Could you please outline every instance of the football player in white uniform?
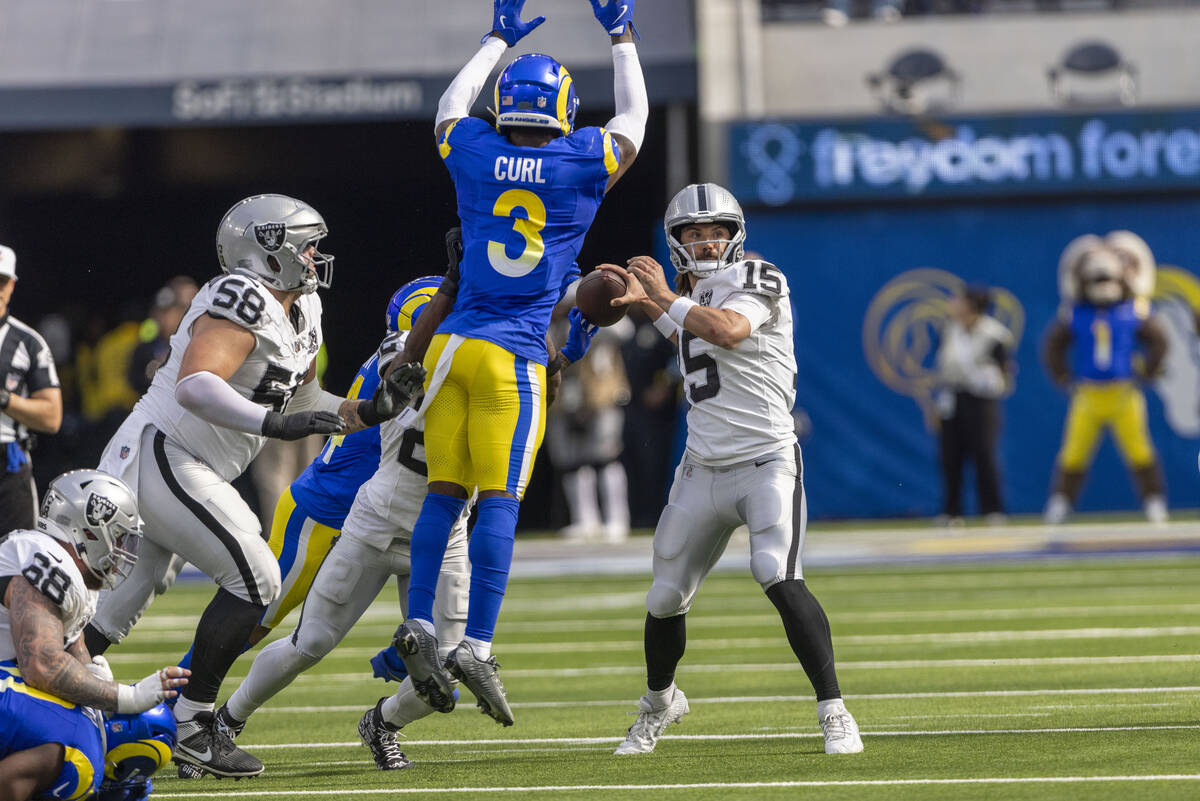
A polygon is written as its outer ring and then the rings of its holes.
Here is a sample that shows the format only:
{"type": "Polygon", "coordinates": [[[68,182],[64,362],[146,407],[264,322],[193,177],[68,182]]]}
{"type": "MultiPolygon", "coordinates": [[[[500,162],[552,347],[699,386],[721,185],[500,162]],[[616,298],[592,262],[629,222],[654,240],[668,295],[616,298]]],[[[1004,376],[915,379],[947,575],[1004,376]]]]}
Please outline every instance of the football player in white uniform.
{"type": "Polygon", "coordinates": [[[614,265],[601,266],[626,278],[629,291],[613,305],[639,304],[662,333],[677,343],[689,401],[687,445],[654,537],[653,582],[648,594],[644,637],[648,680],[648,692],[639,702],[639,716],[615,754],[650,753],[664,729],[689,711],[687,699],[674,683],[674,674],[685,648],[685,616],[701,583],[726,547],[730,533],[743,524],[749,528],[752,573],[779,612],[789,642],[814,687],[826,753],[856,753],[863,749],[856,723],[843,704],[834,667],[834,654],[827,616],[803,580],[800,559],[806,524],[802,460],[791,413],[795,400],[796,367],[788,286],[784,275],[770,262],[744,259],[745,221],[739,205],[728,191],[712,183],[687,186],[670,201],[664,221],[679,293],[672,292],[658,263],[645,255],[629,259],[628,270],[614,265]]]}
{"type": "Polygon", "coordinates": [[[315,380],[314,359],[322,342],[321,302],[315,290],[330,286],[333,258],[316,249],[328,230],[321,214],[304,202],[281,195],[257,195],[238,202],[220,221],[215,241],[222,272],[199,291],[170,343],[170,354],[147,391],[105,449],[100,468],[120,477],[137,493],[146,531],[141,557],[128,579],[103,600],[86,634],[88,649],[94,654],[121,640],[143,612],[176,553],[216,580],[220,588],[198,623],[190,665],[193,678],[175,706],[179,741],[174,758],[219,776],[250,777],[262,771],[262,763],[234,746],[229,731],[212,715],[220,683],[280,587],[280,571],[255,515],[230,482],[244,471],[269,436],[291,441],[312,434],[346,434],[391,418],[408,402],[424,375],[419,365],[398,368],[369,400],[352,400],[324,391],[315,380]]]}
{"type": "Polygon", "coordinates": [[[113,586],[136,560],[140,523],[136,498],[123,482],[97,470],[75,470],[59,476],[47,488],[35,530],[16,530],[0,546],[0,799],[50,798],[75,800],[90,796],[106,773],[98,710],[126,714],[143,712],[155,706],[187,682],[188,670],[177,667],[164,668],[132,686],[115,682],[103,656],[91,657],[80,635],[95,609],[98,589],[113,586]]]}
{"type": "MultiPolygon", "coordinates": [[[[300,621],[290,636],[271,643],[256,657],[245,680],[216,715],[238,733],[252,714],[300,675],[330,652],[357,622],[391,576],[397,577],[402,615],[407,604],[411,531],[424,500],[427,470],[424,458],[423,422],[407,428],[399,418],[380,426],[381,452],[377,471],[360,487],[335,543],[321,564],[306,597],[300,621]]],[[[469,574],[467,555],[467,506],[454,524],[439,578],[434,613],[441,660],[462,640],[465,628],[469,574]]],[[[411,678],[405,678],[393,698],[383,698],[361,718],[359,733],[380,770],[403,769],[411,764],[398,747],[395,733],[400,727],[434,712],[434,708],[417,697],[411,678]]],[[[373,361],[382,376],[411,333],[407,325],[387,335],[373,361]]],[[[429,298],[428,294],[415,297],[416,307],[406,303],[403,311],[415,317],[429,298]]],[[[442,278],[417,279],[436,288],[442,278]]]]}

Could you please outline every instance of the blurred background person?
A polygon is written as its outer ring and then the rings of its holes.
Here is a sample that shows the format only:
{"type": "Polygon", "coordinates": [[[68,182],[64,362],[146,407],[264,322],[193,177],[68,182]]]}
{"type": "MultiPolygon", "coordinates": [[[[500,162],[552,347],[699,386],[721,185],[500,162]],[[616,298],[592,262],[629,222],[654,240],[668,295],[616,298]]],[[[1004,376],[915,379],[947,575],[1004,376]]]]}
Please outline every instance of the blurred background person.
{"type": "Polygon", "coordinates": [[[633,334],[623,341],[621,349],[630,390],[629,404],[625,407],[623,440],[624,444],[623,461],[627,471],[631,525],[636,528],[653,527],[666,501],[667,484],[674,468],[673,449],[680,407],[680,377],[674,348],[669,341],[662,337],[642,312],[635,308],[625,317],[633,326],[633,334]]]}
{"type": "Polygon", "coordinates": [[[195,280],[188,276],[180,275],[169,280],[155,295],[151,305],[149,317],[140,325],[139,335],[141,340],[132,353],[127,377],[130,385],[140,396],[149,388],[155,369],[166,361],[169,350],[169,338],[175,333],[199,287],[195,280]]]}
{"type": "Polygon", "coordinates": [[[0,244],[0,369],[4,378],[0,388],[0,444],[4,449],[4,469],[0,474],[0,541],[13,529],[32,529],[37,518],[37,492],[34,484],[30,452],[33,446],[32,432],[54,434],[62,423],[62,401],[58,378],[51,352],[44,339],[32,328],[10,314],[10,304],[17,280],[15,252],[0,244]]]}
{"type": "Polygon", "coordinates": [[[1003,522],[1005,512],[996,450],[1002,419],[1001,399],[1012,390],[1012,365],[1010,355],[1014,342],[1010,330],[987,313],[991,303],[991,291],[985,286],[968,286],[950,301],[948,319],[942,332],[942,341],[935,358],[941,387],[937,399],[940,422],[940,450],[944,492],[944,507],[939,523],[962,523],[962,480],[967,461],[974,462],[976,476],[979,510],[991,524],[1003,522]]]}
{"type": "Polygon", "coordinates": [[[1158,524],[1168,520],[1163,471],[1149,433],[1145,398],[1140,383],[1158,374],[1166,354],[1167,338],[1158,322],[1150,316],[1149,293],[1153,291],[1153,258],[1148,249],[1138,258],[1118,239],[1107,242],[1089,234],[1069,244],[1060,263],[1060,293],[1063,299],[1058,318],[1051,326],[1044,340],[1043,357],[1050,378],[1071,395],[1050,495],[1043,514],[1048,524],[1062,523],[1074,508],[1103,433],[1110,430],[1131,475],[1147,519],[1158,524]]]}
{"type": "MultiPolygon", "coordinates": [[[[635,325],[626,317],[611,326],[599,330],[592,342],[588,357],[564,373],[556,402],[548,408],[547,437],[551,462],[559,474],[570,517],[569,524],[559,532],[563,537],[573,540],[599,538],[609,542],[621,542],[629,536],[630,518],[627,474],[620,458],[624,447],[625,407],[629,402],[631,391],[622,353],[622,344],[634,335],[635,325]]],[[[560,340],[565,335],[565,330],[557,335],[560,340]]]]}

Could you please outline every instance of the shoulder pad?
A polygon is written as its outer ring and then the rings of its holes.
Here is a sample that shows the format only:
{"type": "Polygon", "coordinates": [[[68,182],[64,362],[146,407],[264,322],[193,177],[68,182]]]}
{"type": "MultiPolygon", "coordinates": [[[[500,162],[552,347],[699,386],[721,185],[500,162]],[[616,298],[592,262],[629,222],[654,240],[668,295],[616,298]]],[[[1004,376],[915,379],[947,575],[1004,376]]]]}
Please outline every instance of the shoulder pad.
{"type": "Polygon", "coordinates": [[[731,280],[736,281],[738,291],[762,295],[774,298],[783,297],[789,294],[786,278],[780,270],[772,263],[762,260],[747,260],[740,263],[731,272],[731,280]]]}
{"type": "Polygon", "coordinates": [[[266,288],[247,276],[236,274],[228,274],[212,280],[205,288],[204,311],[216,317],[228,320],[248,329],[255,329],[264,325],[268,319],[267,312],[268,305],[266,288]]]}
{"type": "Polygon", "coordinates": [[[398,331],[389,333],[382,341],[377,352],[378,359],[377,366],[378,371],[381,376],[394,357],[401,352],[409,331],[398,331]]]}

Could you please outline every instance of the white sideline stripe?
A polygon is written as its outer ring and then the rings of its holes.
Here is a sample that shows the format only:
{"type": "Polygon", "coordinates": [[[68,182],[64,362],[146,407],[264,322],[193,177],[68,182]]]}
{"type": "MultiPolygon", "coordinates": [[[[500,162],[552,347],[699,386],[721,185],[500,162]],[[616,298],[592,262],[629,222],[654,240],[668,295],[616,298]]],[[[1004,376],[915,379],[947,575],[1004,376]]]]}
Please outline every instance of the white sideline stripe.
{"type": "MultiPolygon", "coordinates": [[[[1179,663],[1200,662],[1200,654],[1170,654],[1164,655],[1111,656],[1105,657],[1045,657],[977,659],[869,661],[838,661],[838,669],[895,669],[985,667],[1035,667],[1039,666],[1179,663]]],[[[548,669],[504,669],[504,677],[540,678],[555,677],[564,678],[598,676],[644,675],[644,666],[609,666],[605,667],[548,669]]],[[[739,672],[768,672],[795,669],[798,663],[792,661],[783,661],[778,663],[685,665],[680,669],[683,674],[724,672],[735,669],[739,672]]],[[[318,682],[361,681],[366,677],[364,672],[321,674],[309,672],[297,676],[296,682],[318,682]]],[[[246,674],[226,676],[229,682],[245,680],[246,674]]]]}
{"type": "Polygon", "coordinates": [[[725,782],[674,784],[557,785],[553,786],[418,788],[409,787],[368,789],[308,790],[303,789],[217,792],[154,793],[155,798],[225,797],[334,795],[339,796],[357,795],[514,792],[618,791],[672,790],[677,789],[733,789],[811,787],[842,787],[1007,784],[1149,782],[1200,781],[1200,774],[1161,774],[1137,776],[990,777],[973,778],[809,781],[757,782],[725,782]]]}
{"type": "MultiPolygon", "coordinates": [[[[962,698],[985,697],[1019,697],[1075,695],[1158,694],[1200,693],[1200,686],[1167,687],[1015,690],[855,694],[845,695],[846,699],[855,701],[962,698]]],[[[689,702],[696,703],[812,702],[816,697],[809,695],[763,695],[762,696],[690,697],[689,702]]],[[[551,708],[632,706],[636,703],[628,699],[614,700],[515,702],[509,704],[515,708],[551,708]]],[[[363,712],[364,705],[331,705],[319,706],[262,707],[256,714],[274,713],[363,712]]]]}
{"type": "MultiPolygon", "coordinates": [[[[1138,732],[1173,730],[1199,730],[1200,724],[1166,724],[1141,726],[1026,728],[994,729],[904,730],[861,731],[862,737],[958,736],[963,735],[993,735],[1077,733],[1138,732]]],[[[404,739],[404,746],[435,746],[557,744],[575,745],[588,744],[619,743],[623,741],[623,736],[607,737],[494,739],[404,739]]],[[[777,733],[764,732],[744,734],[713,734],[665,735],[659,739],[678,741],[711,741],[816,738],[824,737],[820,732],[799,732],[777,733]]],[[[361,740],[344,742],[266,744],[241,746],[249,751],[307,748],[328,748],[361,747],[361,740]]]]}
{"type": "MultiPolygon", "coordinates": [[[[888,610],[835,612],[834,617],[839,624],[882,622],[1024,619],[1071,617],[1136,616],[1147,617],[1153,614],[1177,614],[1186,615],[1200,613],[1200,604],[1151,604],[1106,606],[1100,603],[1092,606],[1079,606],[937,610],[888,610]]],[[[504,632],[521,633],[571,633],[582,631],[641,630],[645,624],[642,618],[616,619],[603,618],[568,621],[515,621],[504,624],[504,632]]],[[[749,612],[742,614],[708,616],[697,614],[689,619],[689,628],[743,625],[748,622],[769,626],[778,626],[778,616],[769,611],[749,612]]],[[[389,634],[395,627],[400,614],[393,605],[380,603],[370,608],[355,627],[356,632],[376,631],[389,634]]],[[[199,615],[149,615],[136,626],[135,631],[175,631],[191,626],[187,635],[190,641],[199,615]]],[[[280,624],[280,628],[291,629],[300,616],[297,609],[280,624]]]]}

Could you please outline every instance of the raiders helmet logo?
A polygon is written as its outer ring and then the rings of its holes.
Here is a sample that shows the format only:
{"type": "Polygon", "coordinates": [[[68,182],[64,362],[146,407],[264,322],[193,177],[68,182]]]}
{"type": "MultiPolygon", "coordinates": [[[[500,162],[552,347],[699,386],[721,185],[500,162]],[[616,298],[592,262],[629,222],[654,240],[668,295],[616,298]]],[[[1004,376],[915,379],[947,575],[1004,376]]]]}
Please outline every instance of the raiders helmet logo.
{"type": "Polygon", "coordinates": [[[257,241],[263,249],[269,252],[276,252],[282,247],[286,233],[286,224],[281,222],[269,222],[255,225],[253,230],[257,241]]]}
{"type": "Polygon", "coordinates": [[[699,305],[704,306],[709,306],[711,302],[713,293],[711,289],[704,289],[699,296],[699,305]]]}
{"type": "Polygon", "coordinates": [[[110,500],[93,492],[88,498],[85,510],[85,517],[90,525],[99,526],[107,523],[114,517],[117,511],[117,506],[110,500]]]}

